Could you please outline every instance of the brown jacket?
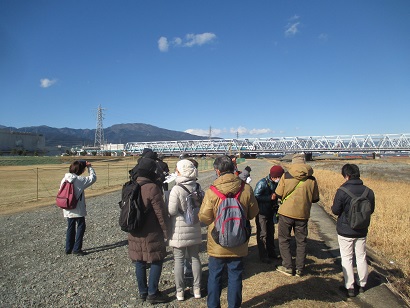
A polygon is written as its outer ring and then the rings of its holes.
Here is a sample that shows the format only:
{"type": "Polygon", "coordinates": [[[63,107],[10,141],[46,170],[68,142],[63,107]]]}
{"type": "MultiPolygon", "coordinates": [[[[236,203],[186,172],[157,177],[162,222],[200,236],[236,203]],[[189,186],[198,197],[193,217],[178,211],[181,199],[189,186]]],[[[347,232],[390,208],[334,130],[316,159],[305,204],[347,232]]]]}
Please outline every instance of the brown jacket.
{"type": "MultiPolygon", "coordinates": [[[[209,226],[208,227],[207,246],[207,251],[210,256],[217,257],[242,257],[248,255],[248,242],[244,243],[243,245],[231,248],[223,247],[215,242],[212,237],[211,232],[214,227],[214,222],[217,210],[220,203],[220,198],[212,191],[208,189],[205,194],[205,196],[200,209],[199,216],[200,221],[209,226]]],[[[259,212],[257,201],[254,195],[253,190],[250,185],[245,184],[244,189],[241,194],[239,199],[244,208],[248,220],[253,219],[259,212]]],[[[221,176],[216,179],[213,184],[221,193],[226,194],[230,192],[235,193],[241,188],[242,181],[238,176],[230,173],[221,176]]]]}
{"type": "Polygon", "coordinates": [[[149,182],[141,187],[141,193],[145,206],[150,208],[144,227],[138,232],[128,234],[128,250],[131,260],[145,261],[150,263],[156,261],[163,260],[166,256],[166,246],[165,239],[168,239],[168,231],[169,221],[167,209],[164,203],[161,190],[157,185],[148,179],[143,177],[138,177],[136,182],[141,183],[149,182]]]}
{"type": "Polygon", "coordinates": [[[279,182],[275,192],[282,201],[278,211],[279,214],[290,218],[304,220],[309,219],[311,207],[312,203],[319,202],[319,192],[316,180],[313,176],[313,170],[311,166],[307,164],[292,164],[288,166],[288,171],[283,174],[279,182]]]}

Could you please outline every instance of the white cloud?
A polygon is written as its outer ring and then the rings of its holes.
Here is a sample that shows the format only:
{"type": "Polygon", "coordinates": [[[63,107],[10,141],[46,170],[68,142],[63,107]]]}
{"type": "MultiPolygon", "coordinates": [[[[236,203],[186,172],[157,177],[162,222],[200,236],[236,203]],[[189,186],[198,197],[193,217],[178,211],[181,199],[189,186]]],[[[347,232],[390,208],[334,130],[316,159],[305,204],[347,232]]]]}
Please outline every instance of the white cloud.
{"type": "Polygon", "coordinates": [[[264,128],[260,129],[253,129],[249,131],[249,134],[252,135],[262,135],[270,133],[274,133],[275,132],[268,128],[264,128]]]}
{"type": "Polygon", "coordinates": [[[158,47],[161,52],[167,52],[169,48],[169,44],[168,41],[166,37],[160,37],[158,41],[158,47]]]}
{"type": "Polygon", "coordinates": [[[51,80],[47,78],[43,78],[45,79],[40,79],[40,87],[45,88],[51,87],[51,86],[57,82],[57,79],[51,79],[51,80]]]}
{"type": "Polygon", "coordinates": [[[183,132],[199,136],[209,136],[209,130],[199,129],[188,129],[183,132]]]}
{"type": "Polygon", "coordinates": [[[285,36],[289,37],[292,36],[297,35],[295,34],[299,32],[298,28],[300,24],[300,22],[295,22],[297,23],[289,24],[287,26],[285,32],[285,36]]]}
{"type": "Polygon", "coordinates": [[[244,127],[241,127],[241,126],[237,128],[232,128],[230,129],[230,133],[234,134],[238,134],[239,136],[244,135],[248,133],[248,129],[244,127]]]}
{"type": "MultiPolygon", "coordinates": [[[[198,129],[192,128],[194,129],[188,129],[183,132],[199,136],[204,136],[209,137],[209,129],[198,129]]],[[[218,137],[225,133],[227,131],[224,129],[211,128],[211,137],[218,137]]]]}
{"type": "MultiPolygon", "coordinates": [[[[229,131],[227,129],[211,128],[211,137],[222,137],[230,139],[235,138],[244,138],[247,136],[251,135],[255,137],[260,135],[272,134],[276,132],[268,128],[258,128],[260,129],[254,128],[250,130],[244,127],[240,126],[237,128],[230,128],[229,131]]],[[[188,129],[184,132],[199,136],[204,136],[209,137],[209,129],[198,129],[192,128],[194,129],[188,129]]]]}
{"type": "Polygon", "coordinates": [[[325,33],[321,33],[318,38],[320,39],[318,40],[327,41],[328,39],[328,35],[325,33]]]}
{"type": "Polygon", "coordinates": [[[158,46],[160,51],[165,52],[171,47],[178,47],[180,46],[185,47],[189,47],[200,46],[205,44],[210,43],[216,39],[217,37],[214,33],[210,33],[206,32],[208,33],[196,34],[187,34],[184,39],[180,38],[181,37],[176,37],[171,40],[169,40],[165,37],[162,36],[158,41],[158,46]]]}
{"type": "Polygon", "coordinates": [[[216,35],[212,33],[204,33],[200,34],[187,34],[186,37],[187,42],[183,46],[190,47],[197,45],[200,46],[204,44],[208,43],[215,39],[216,39],[216,35]]]}
{"type": "Polygon", "coordinates": [[[177,46],[181,45],[182,43],[182,39],[178,37],[177,37],[173,39],[173,44],[177,46]]]}
{"type": "Polygon", "coordinates": [[[292,21],[297,20],[301,17],[295,14],[294,16],[290,17],[289,21],[292,21]]]}
{"type": "Polygon", "coordinates": [[[299,31],[300,22],[299,21],[300,17],[297,15],[295,15],[289,18],[289,22],[285,28],[285,36],[290,37],[296,35],[299,31]]]}

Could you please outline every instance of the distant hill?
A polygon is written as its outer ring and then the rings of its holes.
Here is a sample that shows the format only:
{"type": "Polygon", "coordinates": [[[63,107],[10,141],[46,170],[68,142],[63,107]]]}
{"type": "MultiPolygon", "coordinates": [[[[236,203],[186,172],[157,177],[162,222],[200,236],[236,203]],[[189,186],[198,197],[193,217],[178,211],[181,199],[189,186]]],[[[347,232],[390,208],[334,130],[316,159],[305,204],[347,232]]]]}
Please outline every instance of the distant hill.
{"type": "MultiPolygon", "coordinates": [[[[161,141],[184,140],[200,140],[208,138],[177,131],[169,130],[146,124],[138,123],[131,123],[129,124],[117,124],[107,128],[104,128],[104,138],[107,143],[119,144],[118,143],[124,144],[128,142],[161,141]]],[[[70,147],[80,145],[94,145],[95,135],[95,129],[83,129],[61,128],[55,128],[47,126],[37,126],[17,128],[13,127],[8,127],[0,125],[0,129],[21,132],[35,133],[44,135],[46,144],[46,147],[55,147],[59,145],[66,147],[70,147]]]]}

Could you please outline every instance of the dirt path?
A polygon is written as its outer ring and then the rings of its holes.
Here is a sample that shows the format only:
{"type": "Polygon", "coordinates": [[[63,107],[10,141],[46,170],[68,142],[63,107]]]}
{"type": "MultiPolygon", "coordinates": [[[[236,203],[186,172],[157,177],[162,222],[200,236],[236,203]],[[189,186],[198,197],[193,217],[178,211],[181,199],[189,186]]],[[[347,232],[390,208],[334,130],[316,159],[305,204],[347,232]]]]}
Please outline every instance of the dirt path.
{"type": "MultiPolygon", "coordinates": [[[[135,269],[128,258],[126,234],[118,228],[118,203],[119,191],[87,199],[88,216],[84,247],[90,254],[82,258],[64,255],[64,240],[66,224],[59,209],[52,205],[29,212],[0,216],[0,244],[2,248],[0,255],[0,307],[139,307],[136,297],[135,269]]],[[[330,224],[328,216],[321,216],[322,211],[312,211],[312,218],[309,224],[309,231],[306,267],[306,275],[301,277],[288,277],[274,270],[278,263],[264,264],[259,262],[255,236],[250,237],[249,254],[245,259],[245,267],[243,287],[243,307],[406,307],[401,302],[397,301],[386,288],[375,264],[371,268],[371,276],[373,283],[370,290],[354,299],[349,299],[338,289],[342,282],[342,276],[337,247],[330,241],[336,237],[335,227],[330,224]]],[[[173,259],[169,248],[169,254],[165,261],[159,288],[171,297],[171,302],[160,307],[206,307],[206,296],[198,301],[192,297],[183,302],[176,301],[173,277],[173,259]]],[[[248,163],[251,167],[252,187],[254,187],[259,179],[267,175],[271,163],[265,160],[250,160],[239,166],[242,170],[248,163]]],[[[203,279],[204,295],[206,295],[207,264],[206,241],[202,244],[201,259],[203,266],[203,279]]],[[[199,181],[204,188],[209,187],[215,177],[214,171],[200,172],[199,181]]],[[[222,296],[222,306],[227,308],[225,283],[222,296]]]]}

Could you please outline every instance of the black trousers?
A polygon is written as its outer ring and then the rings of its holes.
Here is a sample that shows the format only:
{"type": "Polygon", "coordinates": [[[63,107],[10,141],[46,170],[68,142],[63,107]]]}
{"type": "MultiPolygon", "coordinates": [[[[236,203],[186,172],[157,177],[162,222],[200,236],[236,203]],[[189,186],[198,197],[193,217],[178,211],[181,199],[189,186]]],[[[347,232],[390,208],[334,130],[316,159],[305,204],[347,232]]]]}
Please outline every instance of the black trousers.
{"type": "Polygon", "coordinates": [[[276,255],[274,243],[274,234],[275,232],[273,220],[273,215],[269,215],[267,216],[258,214],[256,217],[257,235],[257,242],[259,253],[260,259],[269,258],[267,257],[274,258],[276,255]]]}

